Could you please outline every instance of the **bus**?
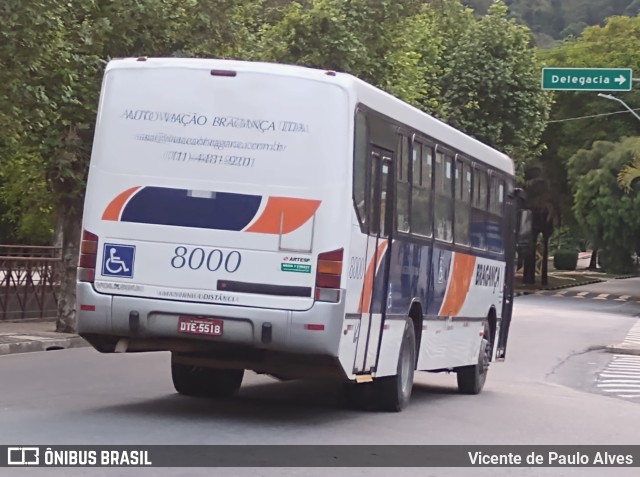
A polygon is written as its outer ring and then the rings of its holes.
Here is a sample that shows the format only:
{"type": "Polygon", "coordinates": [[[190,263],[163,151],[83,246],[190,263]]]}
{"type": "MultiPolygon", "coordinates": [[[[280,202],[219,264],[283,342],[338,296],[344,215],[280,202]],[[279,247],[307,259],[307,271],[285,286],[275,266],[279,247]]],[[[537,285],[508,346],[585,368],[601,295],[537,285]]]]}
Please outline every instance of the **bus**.
{"type": "Polygon", "coordinates": [[[281,379],[332,379],[344,382],[349,404],[397,413],[408,405],[416,371],[456,373],[461,393],[476,394],[483,390],[490,362],[504,357],[512,311],[517,197],[512,159],[350,74],[287,65],[210,59],[142,58],[114,59],[105,69],[87,184],[77,282],[78,333],[102,353],[170,351],[172,383],[179,394],[203,397],[228,397],[239,391],[246,369],[281,379]]]}

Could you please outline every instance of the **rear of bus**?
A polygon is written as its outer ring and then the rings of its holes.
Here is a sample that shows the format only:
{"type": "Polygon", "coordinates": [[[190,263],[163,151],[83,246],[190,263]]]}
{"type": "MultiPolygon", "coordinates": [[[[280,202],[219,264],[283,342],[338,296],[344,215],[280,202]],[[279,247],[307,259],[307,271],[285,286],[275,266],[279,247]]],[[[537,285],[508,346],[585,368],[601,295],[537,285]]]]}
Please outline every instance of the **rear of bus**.
{"type": "Polygon", "coordinates": [[[225,351],[237,361],[250,356],[259,363],[264,351],[323,356],[337,356],[344,313],[342,266],[349,232],[351,198],[349,173],[351,116],[348,95],[333,76],[303,68],[213,60],[128,59],[111,61],[105,74],[86,194],[78,283],[78,325],[80,334],[101,352],[166,350],[204,355],[225,351]]]}

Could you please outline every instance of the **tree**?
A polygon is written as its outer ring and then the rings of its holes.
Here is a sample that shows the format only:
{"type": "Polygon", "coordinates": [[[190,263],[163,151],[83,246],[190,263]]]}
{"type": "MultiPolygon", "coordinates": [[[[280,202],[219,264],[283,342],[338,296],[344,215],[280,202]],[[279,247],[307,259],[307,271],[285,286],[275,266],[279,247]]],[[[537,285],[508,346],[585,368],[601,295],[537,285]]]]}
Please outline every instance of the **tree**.
{"type": "Polygon", "coordinates": [[[611,272],[630,272],[633,266],[632,255],[640,250],[640,194],[627,195],[617,186],[617,175],[622,166],[630,161],[640,146],[640,138],[626,138],[619,142],[601,141],[595,142],[591,148],[581,150],[571,157],[568,164],[569,179],[574,193],[574,211],[579,222],[594,234],[606,260],[605,267],[611,272]]]}
{"type": "Polygon", "coordinates": [[[294,2],[286,9],[278,22],[264,26],[256,41],[253,58],[291,63],[349,72],[448,122],[480,140],[506,152],[521,163],[539,154],[541,136],[550,105],[549,95],[541,91],[538,82],[539,69],[527,29],[508,19],[506,6],[500,0],[493,3],[486,17],[477,19],[457,0],[433,0],[424,5],[421,1],[396,2],[389,0],[309,0],[307,7],[294,2]]]}
{"type": "Polygon", "coordinates": [[[0,201],[4,206],[2,216],[5,223],[10,226],[12,232],[6,238],[12,243],[35,245],[49,245],[52,239],[54,226],[53,209],[51,202],[52,194],[48,187],[44,173],[43,160],[36,150],[21,150],[6,152],[0,155],[0,201]]]}
{"type": "MultiPolygon", "coordinates": [[[[563,92],[554,93],[554,103],[551,114],[554,121],[586,116],[586,119],[550,123],[543,137],[544,142],[549,145],[549,150],[542,155],[558,157],[565,160],[581,149],[589,148],[594,141],[601,140],[614,141],[622,137],[637,134],[640,130],[638,120],[627,112],[613,116],[597,116],[603,113],[620,111],[620,105],[611,101],[607,101],[590,92],[563,92]]],[[[580,37],[567,40],[561,45],[553,50],[540,52],[541,59],[546,66],[586,68],[593,67],[627,67],[637,70],[640,66],[640,18],[613,17],[609,19],[603,27],[597,26],[587,28],[580,37]]],[[[628,105],[640,104],[640,93],[637,90],[618,94],[628,105]]]]}
{"type": "MultiPolygon", "coordinates": [[[[562,214],[563,202],[561,195],[562,188],[557,182],[562,181],[563,175],[558,175],[554,169],[554,163],[546,162],[540,159],[535,159],[527,164],[524,177],[524,184],[526,192],[526,198],[525,207],[531,210],[533,215],[532,231],[534,239],[542,235],[542,258],[541,285],[548,285],[548,270],[549,240],[560,220],[562,214]]],[[[535,265],[536,247],[529,251],[531,255],[523,274],[524,283],[535,284],[535,270],[531,265],[535,265]]]]}
{"type": "Polygon", "coordinates": [[[443,118],[451,124],[513,157],[521,167],[529,160],[539,155],[541,150],[540,138],[545,128],[550,106],[550,96],[539,89],[540,69],[533,50],[530,46],[530,34],[528,29],[518,25],[507,17],[507,6],[497,0],[490,8],[487,15],[473,22],[455,38],[455,46],[443,52],[441,59],[444,71],[439,80],[439,88],[442,92],[442,101],[447,107],[443,118]]]}
{"type": "Polygon", "coordinates": [[[622,168],[617,177],[618,183],[620,187],[624,189],[627,193],[631,192],[634,183],[636,179],[640,178],[640,156],[637,151],[634,151],[633,160],[622,168]]]}
{"type": "Polygon", "coordinates": [[[109,2],[48,0],[5,0],[2,5],[3,25],[0,34],[0,122],[14,126],[20,145],[37,149],[44,163],[45,175],[53,195],[56,217],[61,225],[63,265],[60,276],[61,287],[57,329],[61,331],[75,331],[75,275],[78,253],[84,189],[92,143],[96,110],[103,68],[109,58],[146,55],[162,56],[204,53],[222,56],[232,55],[249,32],[243,13],[257,7],[257,3],[238,0],[207,1],[189,0],[114,0],[109,2]]]}
{"type": "MultiPolygon", "coordinates": [[[[548,38],[560,40],[572,33],[578,35],[582,30],[581,25],[587,26],[601,24],[606,18],[616,15],[636,16],[640,1],[636,0],[510,0],[505,2],[509,7],[510,16],[531,29],[539,46],[544,46],[539,41],[548,38]]],[[[480,14],[484,14],[487,9],[487,0],[465,0],[464,3],[470,5],[480,14]]]]}
{"type": "MultiPolygon", "coordinates": [[[[435,77],[434,65],[438,52],[439,39],[433,27],[433,15],[423,7],[421,0],[411,0],[400,3],[392,0],[310,0],[306,7],[295,1],[285,8],[280,19],[276,23],[263,25],[260,34],[256,39],[251,58],[348,72],[383,89],[417,106],[428,96],[431,89],[428,79],[435,77]]],[[[434,90],[430,97],[437,96],[434,90]]]]}
{"type": "MultiPolygon", "coordinates": [[[[602,117],[601,113],[616,112],[621,108],[612,102],[601,99],[594,92],[555,92],[550,121],[541,139],[547,146],[540,158],[541,163],[550,170],[548,176],[556,180],[549,185],[554,189],[554,201],[560,205],[556,224],[571,222],[573,213],[572,205],[574,193],[566,184],[568,160],[580,150],[589,150],[596,141],[616,142],[621,137],[637,134],[639,123],[629,112],[602,117]]],[[[540,51],[539,55],[546,66],[571,67],[630,67],[636,69],[640,66],[640,41],[637,36],[640,29],[640,19],[616,17],[608,20],[605,25],[587,28],[580,37],[568,39],[553,50],[540,51]]],[[[597,227],[585,226],[583,234],[597,250],[602,236],[597,227]]],[[[621,95],[630,104],[638,103],[640,96],[635,90],[621,95]]],[[[578,220],[580,224],[585,225],[585,220],[578,220]]],[[[582,171],[585,175],[589,169],[582,171]]]]}

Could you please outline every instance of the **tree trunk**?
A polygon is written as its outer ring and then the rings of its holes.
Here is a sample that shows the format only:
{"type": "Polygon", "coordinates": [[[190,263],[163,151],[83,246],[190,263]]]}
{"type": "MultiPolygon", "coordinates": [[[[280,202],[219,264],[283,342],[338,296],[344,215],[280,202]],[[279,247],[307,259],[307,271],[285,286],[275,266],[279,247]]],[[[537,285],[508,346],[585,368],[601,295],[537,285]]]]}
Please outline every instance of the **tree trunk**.
{"type": "Polygon", "coordinates": [[[535,276],[536,256],[536,252],[535,241],[525,252],[524,266],[523,275],[523,284],[535,284],[535,276]]]}
{"type": "Polygon", "coordinates": [[[541,286],[548,286],[548,247],[550,235],[543,234],[543,246],[541,270],[541,286]]]}
{"type": "Polygon", "coordinates": [[[596,270],[597,268],[597,262],[598,248],[594,249],[591,256],[590,261],[588,268],[590,270],[596,270]]]}
{"type": "Polygon", "coordinates": [[[61,211],[57,211],[56,216],[56,220],[53,241],[53,246],[55,247],[62,248],[63,246],[64,233],[63,232],[65,213],[61,211]]]}
{"type": "Polygon", "coordinates": [[[59,332],[73,333],[77,332],[76,321],[76,279],[81,233],[82,203],[77,203],[70,206],[59,205],[58,215],[61,220],[62,227],[62,260],[59,273],[60,289],[58,299],[58,316],[55,330],[59,332]]]}

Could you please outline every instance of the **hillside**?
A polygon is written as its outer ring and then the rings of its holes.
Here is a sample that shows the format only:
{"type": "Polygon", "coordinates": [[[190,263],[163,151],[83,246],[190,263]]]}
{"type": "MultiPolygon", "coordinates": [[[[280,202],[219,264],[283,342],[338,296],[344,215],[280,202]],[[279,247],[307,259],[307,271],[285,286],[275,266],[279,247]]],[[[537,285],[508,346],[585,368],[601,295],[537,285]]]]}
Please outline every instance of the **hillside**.
{"type": "MultiPolygon", "coordinates": [[[[537,43],[541,46],[548,46],[555,40],[559,40],[571,35],[577,35],[587,26],[600,24],[608,17],[617,15],[636,16],[640,11],[640,0],[504,0],[510,10],[512,16],[520,22],[529,26],[536,36],[537,43]]],[[[463,0],[463,3],[474,9],[479,14],[484,14],[494,0],[463,0]]]]}

